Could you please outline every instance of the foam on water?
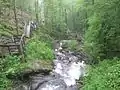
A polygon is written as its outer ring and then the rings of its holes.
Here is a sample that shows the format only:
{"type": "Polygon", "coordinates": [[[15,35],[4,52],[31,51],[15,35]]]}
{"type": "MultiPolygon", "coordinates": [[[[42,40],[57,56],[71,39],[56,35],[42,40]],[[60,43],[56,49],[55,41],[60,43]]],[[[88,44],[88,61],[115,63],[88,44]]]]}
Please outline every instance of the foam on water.
{"type": "Polygon", "coordinates": [[[84,76],[84,70],[85,66],[84,62],[77,62],[79,63],[73,62],[70,66],[69,68],[68,66],[68,70],[63,70],[65,69],[61,67],[63,66],[59,63],[58,62],[56,69],[55,67],[55,72],[61,75],[62,77],[63,75],[64,80],[67,86],[68,84],[68,86],[75,85],[76,84],[76,80],[80,80],[78,79],[82,76],[84,76]]]}
{"type": "Polygon", "coordinates": [[[47,85],[45,86],[47,87],[40,89],[43,90],[54,90],[58,88],[59,88],[59,86],[47,85]]]}
{"type": "MultiPolygon", "coordinates": [[[[64,84],[66,84],[66,86],[71,88],[71,86],[76,86],[76,80],[79,80],[79,78],[85,76],[85,66],[86,66],[83,60],[81,63],[76,56],[72,55],[72,52],[60,52],[59,50],[63,49],[61,47],[57,49],[55,49],[56,59],[55,61],[54,59],[54,66],[55,64],[54,68],[53,73],[58,73],[56,74],[60,75],[59,80],[63,80],[64,84]]],[[[52,84],[48,84],[42,89],[40,90],[67,90],[65,89],[58,89],[61,88],[60,84],[56,85],[54,84],[50,85],[52,84]]],[[[78,90],[76,89],[69,89],[72,90],[78,90]]],[[[60,46],[63,44],[61,42],[60,46]]]]}
{"type": "Polygon", "coordinates": [[[56,67],[54,71],[55,72],[61,75],[63,74],[61,63],[57,63],[56,67]]]}
{"type": "Polygon", "coordinates": [[[30,37],[30,21],[28,25],[27,24],[27,29],[26,36],[29,37],[30,37]]]}

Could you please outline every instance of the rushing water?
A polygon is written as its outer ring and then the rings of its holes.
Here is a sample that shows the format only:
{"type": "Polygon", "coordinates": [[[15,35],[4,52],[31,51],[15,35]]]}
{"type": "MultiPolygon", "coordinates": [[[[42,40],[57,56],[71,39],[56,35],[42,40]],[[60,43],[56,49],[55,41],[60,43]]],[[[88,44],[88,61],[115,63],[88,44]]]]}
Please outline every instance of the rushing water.
{"type": "Polygon", "coordinates": [[[29,23],[25,23],[24,28],[24,32],[25,36],[29,38],[33,30],[35,30],[37,27],[36,23],[32,21],[27,22],[29,23]]]}
{"type": "MultiPolygon", "coordinates": [[[[33,75],[30,80],[28,85],[23,85],[22,89],[14,89],[17,90],[78,90],[78,89],[77,85],[76,80],[79,80],[79,78],[85,76],[85,66],[86,66],[84,62],[85,61],[83,61],[74,54],[76,53],[69,51],[64,51],[61,46],[62,45],[61,43],[59,47],[55,49],[55,57],[56,57],[54,61],[53,60],[54,66],[53,71],[46,75],[47,74],[43,74],[43,75],[40,73],[36,75],[33,75]]],[[[78,57],[83,57],[81,56],[80,56],[78,57]]]]}
{"type": "Polygon", "coordinates": [[[79,80],[79,78],[84,76],[85,74],[85,65],[84,61],[78,59],[78,57],[77,57],[72,53],[74,52],[66,51],[62,50],[61,45],[63,44],[60,44],[60,47],[57,49],[55,49],[55,53],[56,59],[54,61],[54,68],[50,75],[42,77],[42,79],[39,78],[37,82],[38,83],[37,85],[33,83],[31,89],[32,90],[78,90],[76,82],[76,80],[79,80]],[[34,86],[35,85],[37,86],[34,86]]]}

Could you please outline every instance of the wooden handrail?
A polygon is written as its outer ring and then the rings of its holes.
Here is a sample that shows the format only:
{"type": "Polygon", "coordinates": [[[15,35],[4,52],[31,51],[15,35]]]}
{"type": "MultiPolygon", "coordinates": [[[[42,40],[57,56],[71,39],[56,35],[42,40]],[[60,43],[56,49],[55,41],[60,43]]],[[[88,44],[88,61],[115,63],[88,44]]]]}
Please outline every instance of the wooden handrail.
{"type": "Polygon", "coordinates": [[[22,34],[19,44],[21,44],[24,39],[25,35],[26,34],[22,34]]]}
{"type": "Polygon", "coordinates": [[[19,46],[21,44],[0,44],[0,47],[4,47],[13,46],[19,46]]]}

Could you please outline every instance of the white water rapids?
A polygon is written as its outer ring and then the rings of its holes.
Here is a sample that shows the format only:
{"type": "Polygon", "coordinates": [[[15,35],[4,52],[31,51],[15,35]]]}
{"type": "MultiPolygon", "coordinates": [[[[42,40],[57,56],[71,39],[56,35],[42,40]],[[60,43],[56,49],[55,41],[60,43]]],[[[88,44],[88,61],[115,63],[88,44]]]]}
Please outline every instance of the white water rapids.
{"type": "Polygon", "coordinates": [[[54,66],[53,70],[51,72],[46,70],[43,70],[36,74],[31,74],[29,77],[28,75],[26,76],[30,78],[29,79],[28,83],[25,84],[23,83],[18,86],[14,89],[12,90],[79,90],[78,86],[78,82],[77,82],[80,78],[81,77],[85,76],[86,75],[85,71],[86,65],[84,61],[85,56],[84,56],[82,52],[78,53],[78,54],[74,52],[63,50],[61,46],[63,44],[60,44],[60,47],[56,49],[55,50],[55,60],[53,60],[54,66]]]}
{"type": "Polygon", "coordinates": [[[85,70],[85,66],[84,61],[80,62],[77,62],[79,63],[74,62],[70,64],[68,68],[64,68],[61,66],[64,66],[60,63],[57,63],[56,67],[54,71],[55,72],[58,74],[61,74],[59,75],[63,76],[65,82],[67,86],[71,86],[76,84],[76,81],[74,80],[79,80],[80,77],[85,75],[84,70],[85,70]]]}
{"type": "Polygon", "coordinates": [[[76,81],[77,80],[79,80],[79,78],[85,76],[85,66],[86,66],[84,62],[84,61],[81,60],[80,62],[77,57],[71,54],[73,52],[70,52],[70,51],[66,53],[67,52],[60,52],[59,50],[63,49],[60,47],[60,48],[55,50],[56,52],[55,51],[56,55],[56,60],[54,60],[54,66],[55,64],[54,68],[53,73],[55,73],[61,76],[59,78],[60,80],[64,80],[63,81],[68,88],[60,88],[62,87],[58,84],[59,85],[54,85],[54,83],[48,84],[47,84],[41,89],[37,89],[40,90],[77,90],[77,88],[75,87],[76,88],[72,88],[72,86],[76,86],[76,81]]]}

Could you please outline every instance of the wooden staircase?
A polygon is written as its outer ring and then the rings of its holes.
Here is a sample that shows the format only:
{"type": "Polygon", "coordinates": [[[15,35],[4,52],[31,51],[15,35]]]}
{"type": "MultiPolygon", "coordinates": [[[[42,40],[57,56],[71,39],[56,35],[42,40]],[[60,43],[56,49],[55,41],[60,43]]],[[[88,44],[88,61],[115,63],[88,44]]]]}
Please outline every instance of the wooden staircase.
{"type": "Polygon", "coordinates": [[[22,35],[20,35],[9,37],[0,38],[3,40],[0,40],[0,51],[1,53],[0,57],[2,57],[8,55],[8,54],[13,55],[24,55],[24,47],[25,45],[24,34],[22,35]]]}

